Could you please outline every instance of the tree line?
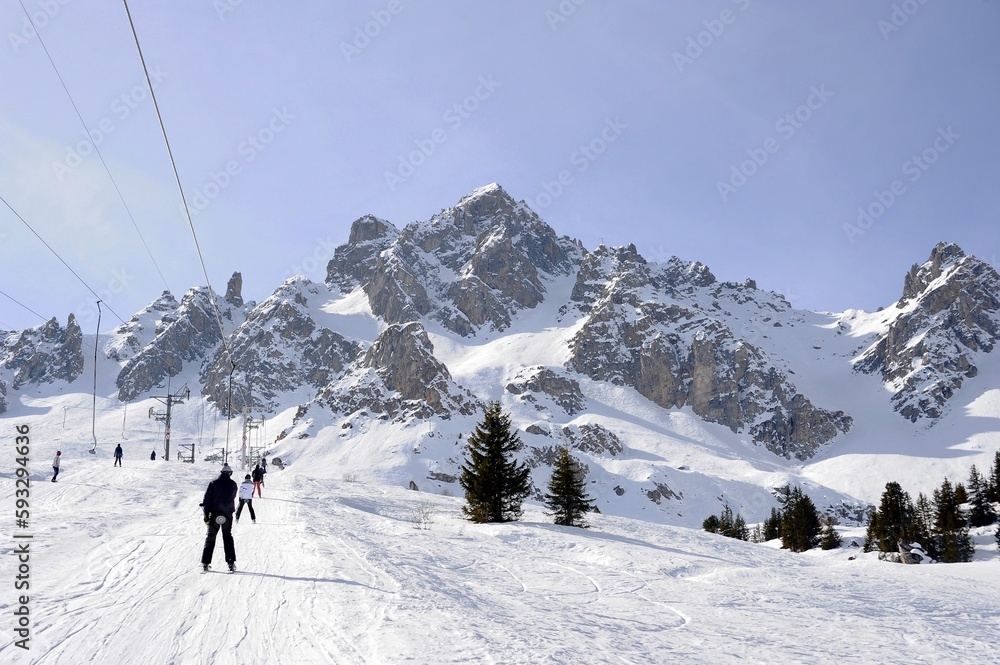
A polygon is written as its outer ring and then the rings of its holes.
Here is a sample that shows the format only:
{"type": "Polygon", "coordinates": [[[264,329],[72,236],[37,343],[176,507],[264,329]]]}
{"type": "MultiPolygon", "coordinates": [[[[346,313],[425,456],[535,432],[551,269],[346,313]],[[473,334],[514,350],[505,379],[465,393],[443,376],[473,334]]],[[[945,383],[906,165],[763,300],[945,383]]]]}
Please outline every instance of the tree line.
{"type": "Polygon", "coordinates": [[[772,508],[770,515],[760,524],[756,525],[752,531],[748,528],[743,517],[738,513],[734,514],[727,502],[719,516],[713,515],[703,521],[704,530],[725,536],[758,543],[780,538],[782,548],[800,552],[819,546],[823,549],[833,549],[841,546],[842,538],[836,531],[834,518],[821,515],[808,495],[797,486],[786,485],[775,490],[780,508],[772,508]]]}
{"type": "MultiPolygon", "coordinates": [[[[991,471],[985,477],[973,464],[967,484],[952,484],[946,477],[930,498],[920,492],[915,503],[896,481],[887,483],[878,507],[870,507],[864,551],[897,552],[901,544],[920,544],[931,557],[942,562],[970,561],[975,551],[969,533],[971,527],[983,527],[998,521],[996,504],[1000,503],[1000,451],[996,452],[991,471]]],[[[463,512],[469,520],[480,523],[514,521],[521,518],[523,501],[533,492],[529,467],[514,456],[523,448],[499,402],[491,402],[468,440],[459,480],[466,496],[463,512]]],[[[817,547],[830,550],[841,546],[842,539],[835,529],[836,518],[820,514],[809,496],[799,487],[786,485],[775,490],[778,504],[766,519],[751,530],[743,517],[726,503],[720,514],[707,517],[702,526],[707,532],[758,543],[780,538],[782,547],[799,553],[817,547]]],[[[599,510],[586,491],[584,470],[565,444],[558,452],[544,499],[555,524],[586,528],[585,514],[599,510]]],[[[1000,547],[1000,523],[994,533],[1000,547]]]]}
{"type": "MultiPolygon", "coordinates": [[[[931,558],[944,562],[970,562],[975,551],[969,529],[997,524],[994,535],[1000,548],[1000,529],[997,507],[1000,502],[1000,450],[995,455],[991,471],[985,475],[972,465],[967,483],[952,484],[946,477],[930,498],[920,492],[915,502],[896,481],[887,483],[878,505],[869,509],[864,552],[895,553],[909,545],[920,545],[931,558]]],[[[740,513],[734,514],[727,502],[719,515],[712,515],[704,520],[703,527],[706,531],[753,542],[763,542],[780,538],[783,548],[798,552],[814,548],[833,549],[841,546],[842,538],[835,530],[835,518],[821,515],[809,497],[799,487],[785,486],[777,489],[777,498],[780,508],[772,508],[770,515],[751,531],[740,513]]]]}
{"type": "MultiPolygon", "coordinates": [[[[996,504],[1000,502],[1000,450],[995,455],[991,470],[985,476],[972,464],[967,484],[954,484],[946,477],[930,498],[920,492],[915,502],[896,481],[887,483],[878,507],[871,508],[864,551],[895,552],[901,541],[920,544],[930,557],[942,562],[971,562],[975,550],[970,535],[970,529],[992,525],[998,519],[996,504]]],[[[1000,523],[993,534],[1000,547],[1000,523]]]]}

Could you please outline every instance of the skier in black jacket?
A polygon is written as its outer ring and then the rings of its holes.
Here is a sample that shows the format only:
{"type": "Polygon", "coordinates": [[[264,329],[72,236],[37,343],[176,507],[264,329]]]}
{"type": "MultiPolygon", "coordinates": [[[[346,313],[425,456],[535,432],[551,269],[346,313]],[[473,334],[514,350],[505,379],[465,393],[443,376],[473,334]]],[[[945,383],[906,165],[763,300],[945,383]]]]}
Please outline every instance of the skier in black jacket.
{"type": "Polygon", "coordinates": [[[228,464],[224,464],[220,476],[209,483],[202,504],[205,522],[208,527],[207,535],[202,557],[203,571],[208,571],[212,560],[217,534],[221,528],[222,532],[225,556],[230,572],[235,572],[236,555],[232,532],[233,514],[235,510],[235,499],[238,487],[231,477],[232,471],[228,464]]]}

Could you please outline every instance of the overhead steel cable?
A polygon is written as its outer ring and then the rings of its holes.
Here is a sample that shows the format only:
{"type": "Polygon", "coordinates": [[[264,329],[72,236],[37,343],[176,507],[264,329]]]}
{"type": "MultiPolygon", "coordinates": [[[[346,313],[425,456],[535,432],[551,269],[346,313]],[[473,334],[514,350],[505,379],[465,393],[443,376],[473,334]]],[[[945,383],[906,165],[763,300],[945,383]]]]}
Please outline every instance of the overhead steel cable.
{"type": "MultiPolygon", "coordinates": [[[[91,292],[97,300],[101,300],[101,298],[80,275],[75,272],[69,265],[31,226],[6,200],[1,194],[0,200],[45,246],[84,286],[87,290],[91,292]]],[[[127,323],[105,302],[107,309],[123,324],[127,323]]]]}
{"type": "Polygon", "coordinates": [[[184,210],[209,291],[210,301],[215,314],[217,323],[225,352],[231,363],[235,366],[233,362],[221,317],[216,300],[215,293],[210,281],[205,263],[176,164],[162,117],[134,24],[128,5],[127,0],[122,0],[150,93],[153,104],[180,195],[184,210]]]}
{"type": "MultiPolygon", "coordinates": [[[[97,141],[92,140],[91,142],[97,155],[113,185],[118,196],[149,257],[161,279],[166,290],[170,290],[169,286],[136,222],[134,217],[126,202],[120,189],[112,174],[100,149],[97,141]]],[[[89,138],[90,134],[87,125],[64,80],[42,38],[41,33],[34,24],[32,17],[24,5],[23,0],[19,0],[23,10],[34,32],[75,112],[89,138]]]]}
{"type": "Polygon", "coordinates": [[[36,312],[27,306],[8,294],[1,290],[0,289],[0,294],[9,299],[24,309],[33,314],[39,318],[43,321],[49,321],[45,317],[36,312]]]}

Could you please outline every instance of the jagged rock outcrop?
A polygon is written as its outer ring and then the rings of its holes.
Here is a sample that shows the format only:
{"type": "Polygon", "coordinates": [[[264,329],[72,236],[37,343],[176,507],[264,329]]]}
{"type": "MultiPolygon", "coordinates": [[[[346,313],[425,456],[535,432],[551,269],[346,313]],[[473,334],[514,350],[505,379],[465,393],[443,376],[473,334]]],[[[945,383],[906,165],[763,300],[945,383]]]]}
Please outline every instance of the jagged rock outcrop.
{"type": "Polygon", "coordinates": [[[319,325],[311,315],[310,305],[324,302],[331,295],[325,286],[313,283],[303,277],[296,277],[288,280],[269,297],[250,311],[228,340],[229,352],[220,347],[216,349],[203,371],[203,393],[225,413],[230,403],[234,413],[245,408],[271,410],[278,406],[280,396],[307,386],[317,390],[339,377],[348,365],[360,356],[363,347],[334,331],[319,325]],[[232,366],[230,358],[236,365],[231,402],[229,394],[229,377],[232,366]]]}
{"type": "Polygon", "coordinates": [[[242,289],[242,276],[240,272],[234,272],[227,284],[227,289],[224,298],[226,302],[238,308],[243,307],[244,303],[241,293],[242,289]]]}
{"type": "MultiPolygon", "coordinates": [[[[624,447],[619,438],[615,433],[598,424],[588,423],[580,425],[564,426],[559,430],[562,436],[562,444],[534,445],[527,447],[526,463],[533,468],[554,465],[562,447],[568,445],[570,449],[590,454],[596,457],[603,456],[614,457],[624,452],[624,447]]],[[[525,431],[529,433],[550,436],[550,432],[532,423],[525,431]]],[[[589,467],[581,463],[581,469],[584,474],[588,473],[589,467]]]]}
{"type": "Polygon", "coordinates": [[[665,499],[678,500],[683,499],[683,493],[675,492],[664,482],[654,482],[654,489],[643,490],[643,492],[649,500],[658,505],[665,499]]]}
{"type": "Polygon", "coordinates": [[[968,379],[978,375],[977,355],[991,352],[1000,338],[1000,277],[989,263],[965,254],[958,246],[950,243],[940,243],[933,250],[927,262],[910,270],[904,281],[903,297],[891,312],[897,313],[889,322],[886,330],[857,360],[855,367],[858,371],[880,375],[887,388],[891,391],[894,408],[905,418],[913,422],[923,419],[936,419],[942,415],[948,402],[968,379]]]}
{"type": "MultiPolygon", "coordinates": [[[[168,377],[176,376],[186,363],[200,362],[223,341],[208,287],[198,287],[187,291],[174,313],[164,314],[157,327],[154,339],[129,359],[119,374],[117,381],[119,399],[124,402],[129,401],[159,385],[165,383],[168,377]]],[[[216,303],[224,320],[234,319],[233,307],[217,296],[216,303]]]]}
{"type": "Polygon", "coordinates": [[[355,221],[348,245],[338,248],[328,267],[328,284],[345,291],[361,284],[367,295],[373,312],[388,323],[403,323],[428,317],[438,321],[451,331],[467,337],[483,327],[498,331],[508,328],[519,310],[534,308],[544,299],[546,278],[570,273],[578,248],[569,238],[559,238],[524,202],[517,203],[496,184],[478,189],[427,222],[409,224],[400,232],[384,221],[369,217],[355,221]]]}
{"type": "Polygon", "coordinates": [[[316,399],[336,413],[349,414],[362,410],[377,414],[387,414],[393,418],[407,418],[435,416],[446,419],[456,412],[468,416],[476,411],[478,404],[474,397],[455,383],[446,366],[434,357],[432,345],[423,326],[418,322],[388,326],[342,380],[322,391],[316,399]]]}
{"type": "Polygon", "coordinates": [[[548,368],[537,366],[519,370],[513,381],[504,386],[507,392],[519,396],[522,400],[534,403],[539,410],[544,409],[543,405],[538,403],[537,394],[545,395],[569,415],[573,415],[583,410],[586,403],[579,384],[576,380],[548,368]]]}
{"type": "Polygon", "coordinates": [[[614,432],[598,424],[589,423],[580,425],[564,426],[561,431],[571,448],[595,455],[604,455],[615,456],[624,452],[624,447],[619,438],[614,432]]]}
{"type": "Polygon", "coordinates": [[[61,381],[72,382],[82,374],[84,366],[82,347],[82,332],[74,315],[70,314],[64,329],[55,317],[41,325],[18,332],[8,333],[0,349],[0,366],[10,372],[10,389],[17,391],[26,386],[61,381]]]}
{"type": "Polygon", "coordinates": [[[350,231],[348,243],[335,249],[333,257],[327,267],[327,284],[338,288],[345,293],[369,282],[375,269],[379,255],[397,239],[399,232],[397,228],[389,222],[367,214],[353,223],[350,231]]]}
{"type": "Polygon", "coordinates": [[[105,348],[105,357],[120,362],[126,362],[137,352],[148,344],[171,323],[176,320],[177,311],[180,305],[169,291],[164,291],[159,297],[142,310],[134,315],[126,322],[112,331],[112,339],[105,348]]]}
{"type": "Polygon", "coordinates": [[[6,398],[7,394],[7,389],[5,380],[0,379],[0,415],[6,412],[8,408],[8,403],[6,398]]]}
{"type": "Polygon", "coordinates": [[[806,397],[798,393],[781,370],[769,360],[765,353],[748,341],[737,337],[723,320],[711,316],[690,297],[699,290],[717,302],[725,288],[728,299],[740,303],[749,286],[719,285],[705,267],[673,260],[664,267],[650,266],[632,246],[612,249],[602,248],[584,257],[572,298],[590,316],[570,342],[571,355],[567,368],[595,379],[630,386],[663,408],[689,407],[705,420],[725,425],[735,432],[749,431],[754,440],[781,456],[809,459],[820,446],[851,427],[851,417],[840,411],[828,411],[814,407],[806,397]]]}

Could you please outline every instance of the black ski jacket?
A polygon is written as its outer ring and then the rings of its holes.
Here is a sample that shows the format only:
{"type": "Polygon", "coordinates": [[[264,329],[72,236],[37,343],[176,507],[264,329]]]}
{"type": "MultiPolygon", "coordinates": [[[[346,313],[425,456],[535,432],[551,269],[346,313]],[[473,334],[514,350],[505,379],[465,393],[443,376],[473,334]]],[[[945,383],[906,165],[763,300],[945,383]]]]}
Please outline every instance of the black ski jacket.
{"type": "Polygon", "coordinates": [[[263,480],[264,473],[259,466],[254,469],[252,473],[252,478],[254,482],[262,482],[263,480]]]}
{"type": "Polygon", "coordinates": [[[202,504],[206,520],[210,519],[210,514],[226,514],[230,515],[235,512],[235,503],[238,487],[229,475],[221,474],[219,477],[209,483],[202,504]]]}

